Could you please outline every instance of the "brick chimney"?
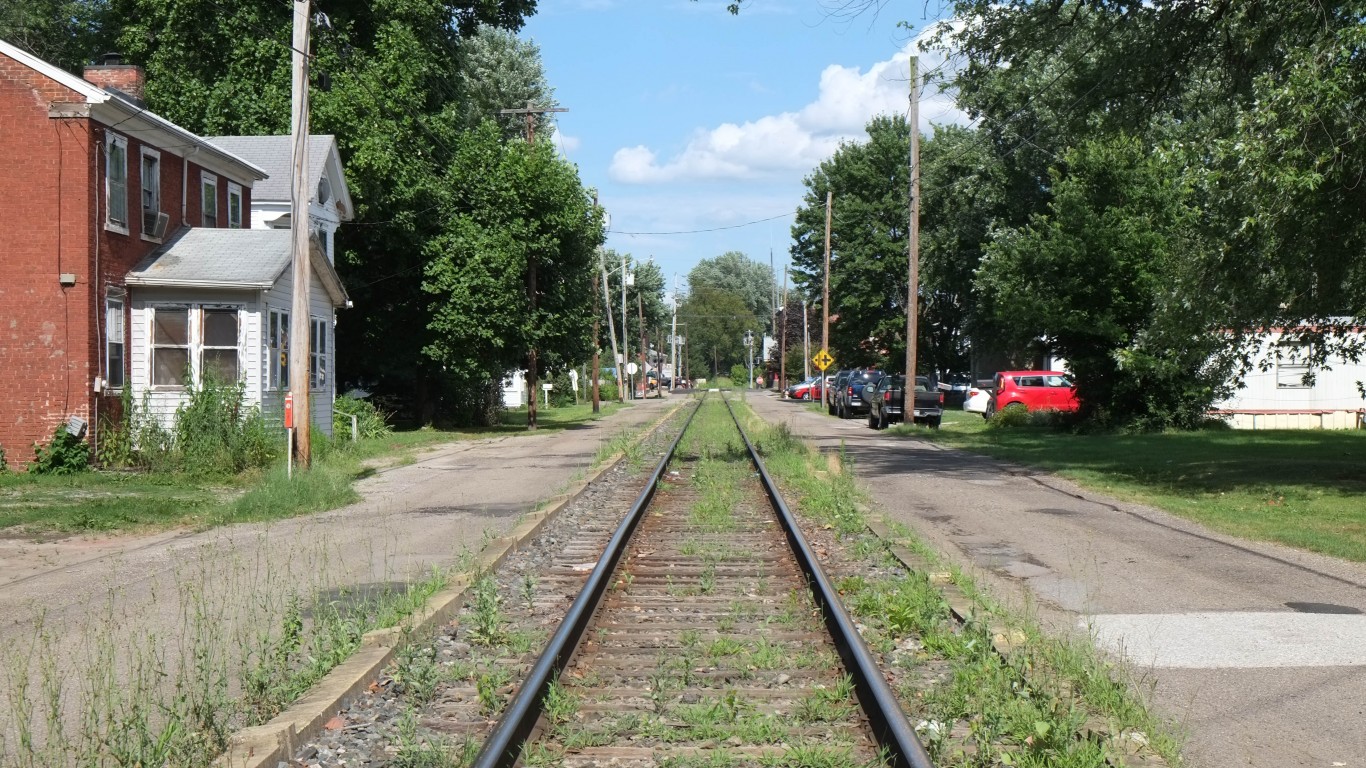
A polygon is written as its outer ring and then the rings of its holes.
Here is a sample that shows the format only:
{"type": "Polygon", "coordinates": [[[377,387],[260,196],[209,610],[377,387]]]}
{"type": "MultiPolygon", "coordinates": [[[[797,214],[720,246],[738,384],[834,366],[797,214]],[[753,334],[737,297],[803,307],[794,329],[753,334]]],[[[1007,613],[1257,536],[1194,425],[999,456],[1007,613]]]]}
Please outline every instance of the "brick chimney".
{"type": "Polygon", "coordinates": [[[101,57],[100,63],[84,67],[84,79],[99,87],[115,91],[141,104],[143,100],[145,88],[145,73],[142,67],[135,65],[123,64],[121,55],[117,53],[108,53],[101,57]]]}

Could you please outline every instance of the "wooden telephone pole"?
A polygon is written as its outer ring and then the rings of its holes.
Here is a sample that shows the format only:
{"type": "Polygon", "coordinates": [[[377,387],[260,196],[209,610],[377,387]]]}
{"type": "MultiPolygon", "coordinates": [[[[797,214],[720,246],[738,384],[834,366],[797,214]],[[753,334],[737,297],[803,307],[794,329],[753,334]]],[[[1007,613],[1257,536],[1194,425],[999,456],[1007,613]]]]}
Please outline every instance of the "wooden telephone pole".
{"type": "MultiPolygon", "coordinates": [[[[528,400],[528,430],[537,430],[537,398],[535,393],[538,389],[538,366],[536,346],[533,342],[528,352],[528,371],[527,378],[528,400]]],[[[535,125],[534,115],[552,112],[568,112],[565,108],[537,107],[529,99],[524,108],[504,109],[499,112],[503,115],[524,115],[526,140],[528,145],[532,145],[534,141],[535,125]]],[[[531,317],[534,324],[537,308],[537,262],[534,254],[529,254],[526,281],[531,317]]]]}
{"type": "Polygon", "coordinates": [[[309,469],[311,452],[310,428],[311,424],[310,405],[311,372],[310,361],[311,321],[309,288],[311,280],[310,249],[310,228],[307,147],[309,128],[309,65],[306,54],[310,45],[310,0],[293,0],[292,102],[291,119],[292,153],[291,228],[292,234],[292,298],[288,352],[289,374],[289,391],[293,401],[293,461],[300,470],[309,469]]]}
{"type": "Polygon", "coordinates": [[[822,337],[822,350],[828,353],[829,347],[828,333],[829,329],[829,296],[831,249],[831,230],[833,195],[828,189],[826,203],[825,237],[824,246],[824,281],[822,306],[823,314],[822,337]]]}
{"type": "Polygon", "coordinates": [[[780,345],[779,386],[780,397],[786,391],[786,332],[790,321],[786,311],[787,307],[787,296],[788,268],[785,264],[783,289],[781,296],[783,325],[781,331],[780,345]]]}
{"type": "Polygon", "coordinates": [[[910,144],[909,218],[908,241],[908,275],[906,377],[905,393],[914,393],[917,360],[918,324],[918,259],[919,217],[919,142],[918,119],[919,100],[918,57],[910,57],[910,108],[909,112],[910,144]]]}

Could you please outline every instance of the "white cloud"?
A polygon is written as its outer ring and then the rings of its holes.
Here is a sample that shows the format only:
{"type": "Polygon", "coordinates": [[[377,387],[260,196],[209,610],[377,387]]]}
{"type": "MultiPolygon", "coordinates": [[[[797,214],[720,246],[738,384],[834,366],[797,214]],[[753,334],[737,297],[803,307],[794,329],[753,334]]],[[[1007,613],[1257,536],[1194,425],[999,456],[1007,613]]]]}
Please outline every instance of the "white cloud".
{"type": "Polygon", "coordinates": [[[579,137],[567,135],[562,133],[558,125],[554,125],[553,144],[560,148],[561,152],[566,154],[577,151],[580,147],[582,142],[579,137]]]}
{"type": "MultiPolygon", "coordinates": [[[[785,112],[742,123],[727,123],[695,133],[679,153],[661,162],[655,151],[644,145],[619,149],[614,156],[608,173],[614,181],[636,184],[664,183],[685,180],[756,179],[784,172],[809,170],[831,155],[843,140],[855,140],[862,136],[865,125],[874,115],[905,113],[908,107],[909,56],[919,54],[922,73],[943,65],[942,54],[920,55],[919,42],[938,31],[932,26],[923,31],[895,56],[864,69],[831,64],[821,74],[817,99],[796,112],[785,112]]],[[[966,118],[950,97],[931,88],[923,93],[920,108],[922,130],[928,131],[931,123],[966,123],[966,118]]]]}

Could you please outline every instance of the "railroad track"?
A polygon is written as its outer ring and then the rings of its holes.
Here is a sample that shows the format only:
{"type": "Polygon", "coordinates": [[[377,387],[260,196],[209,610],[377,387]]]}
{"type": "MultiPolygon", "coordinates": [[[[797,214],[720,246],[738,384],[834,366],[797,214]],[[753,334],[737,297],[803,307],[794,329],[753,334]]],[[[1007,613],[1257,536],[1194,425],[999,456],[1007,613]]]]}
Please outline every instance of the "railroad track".
{"type": "Polygon", "coordinates": [[[474,761],[479,768],[520,765],[602,766],[664,765],[905,766],[928,768],[931,764],[754,449],[727,401],[703,399],[584,579],[582,559],[602,543],[602,530],[582,530],[542,578],[550,586],[584,584],[474,761]]]}

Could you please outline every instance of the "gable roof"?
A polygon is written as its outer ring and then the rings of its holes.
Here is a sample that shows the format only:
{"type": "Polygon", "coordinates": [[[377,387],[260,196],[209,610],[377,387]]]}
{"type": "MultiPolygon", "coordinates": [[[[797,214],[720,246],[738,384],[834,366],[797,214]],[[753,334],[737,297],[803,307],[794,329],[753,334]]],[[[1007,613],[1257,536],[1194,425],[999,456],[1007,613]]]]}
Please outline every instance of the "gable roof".
{"type": "MultiPolygon", "coordinates": [[[[206,139],[228,152],[246,158],[259,165],[270,175],[268,179],[253,186],[252,201],[289,201],[293,198],[291,186],[293,141],[290,135],[268,135],[264,136],[217,136],[206,139]]],[[[350,196],[343,173],[336,141],[334,135],[309,135],[308,140],[308,188],[313,196],[328,164],[333,164],[333,193],[343,218],[350,220],[353,212],[350,196]]]]}
{"type": "Polygon", "coordinates": [[[28,67],[76,93],[88,108],[87,116],[111,126],[128,126],[123,130],[143,132],[154,147],[159,143],[150,139],[161,136],[159,148],[183,157],[188,147],[204,153],[196,156],[196,162],[220,173],[239,178],[250,183],[267,177],[267,172],[256,165],[161,117],[121,95],[104,89],[0,39],[0,53],[28,67]]]}
{"type": "MultiPolygon", "coordinates": [[[[172,287],[247,289],[270,289],[291,266],[292,232],[287,229],[182,228],[164,244],[146,257],[127,274],[126,282],[130,285],[172,287]]],[[[310,249],[310,262],[313,272],[323,284],[334,306],[345,306],[349,300],[339,277],[316,243],[310,249]]]]}

